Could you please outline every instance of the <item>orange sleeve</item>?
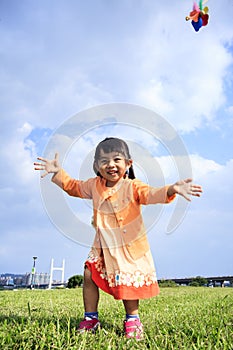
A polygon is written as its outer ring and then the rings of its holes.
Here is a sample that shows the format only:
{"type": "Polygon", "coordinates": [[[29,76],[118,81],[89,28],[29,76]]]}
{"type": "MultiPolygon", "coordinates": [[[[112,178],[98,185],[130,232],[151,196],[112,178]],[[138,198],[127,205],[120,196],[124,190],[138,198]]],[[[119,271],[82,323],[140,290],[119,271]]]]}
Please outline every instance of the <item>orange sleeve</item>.
{"type": "Polygon", "coordinates": [[[92,190],[93,180],[95,179],[90,179],[86,181],[83,181],[71,178],[68,174],[64,169],[62,169],[52,177],[52,182],[59,186],[61,188],[71,196],[91,199],[92,197],[92,190]]]}
{"type": "Polygon", "coordinates": [[[150,204],[165,203],[169,203],[174,199],[176,195],[175,195],[168,197],[167,192],[169,185],[161,187],[155,188],[157,187],[152,187],[140,181],[135,180],[134,184],[135,186],[134,190],[134,194],[136,193],[135,197],[136,197],[140,204],[150,204]]]}

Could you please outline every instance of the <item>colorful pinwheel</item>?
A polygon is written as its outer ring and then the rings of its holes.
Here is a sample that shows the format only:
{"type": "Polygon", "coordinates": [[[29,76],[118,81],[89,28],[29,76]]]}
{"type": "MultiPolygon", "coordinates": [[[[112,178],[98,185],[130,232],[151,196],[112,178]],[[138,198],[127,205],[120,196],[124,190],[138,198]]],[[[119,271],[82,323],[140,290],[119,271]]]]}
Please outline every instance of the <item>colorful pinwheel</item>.
{"type": "Polygon", "coordinates": [[[195,1],[193,5],[193,9],[190,13],[189,16],[186,17],[186,21],[191,20],[191,23],[195,31],[198,32],[200,28],[207,25],[208,23],[209,17],[209,13],[208,15],[209,10],[207,6],[203,8],[203,5],[209,0],[203,0],[205,1],[200,0],[199,2],[199,6],[195,1]]]}

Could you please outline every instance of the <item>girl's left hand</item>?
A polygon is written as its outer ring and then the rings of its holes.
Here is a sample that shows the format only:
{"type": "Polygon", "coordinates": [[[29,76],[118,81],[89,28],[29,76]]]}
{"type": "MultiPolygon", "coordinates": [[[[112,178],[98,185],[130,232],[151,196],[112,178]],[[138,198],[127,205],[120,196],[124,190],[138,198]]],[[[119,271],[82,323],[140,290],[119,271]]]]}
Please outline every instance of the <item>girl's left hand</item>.
{"type": "Polygon", "coordinates": [[[186,200],[191,201],[190,196],[193,196],[200,197],[202,192],[202,188],[200,185],[194,184],[192,183],[192,179],[190,178],[187,179],[179,181],[169,187],[168,192],[168,196],[171,196],[175,194],[178,194],[184,197],[186,200]]]}

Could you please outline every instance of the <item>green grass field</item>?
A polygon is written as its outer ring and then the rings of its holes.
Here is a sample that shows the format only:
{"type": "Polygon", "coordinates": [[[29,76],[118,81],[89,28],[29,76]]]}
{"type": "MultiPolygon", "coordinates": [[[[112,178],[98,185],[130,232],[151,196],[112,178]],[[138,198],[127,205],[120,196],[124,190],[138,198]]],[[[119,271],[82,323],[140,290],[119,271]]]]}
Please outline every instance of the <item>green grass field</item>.
{"type": "Polygon", "coordinates": [[[36,290],[4,291],[0,292],[0,350],[15,349],[62,349],[66,350],[73,349],[154,349],[210,349],[233,349],[233,288],[210,288],[178,287],[176,288],[161,288],[160,296],[140,302],[140,314],[145,330],[145,339],[139,342],[124,339],[123,328],[124,310],[121,301],[114,300],[111,296],[101,293],[99,312],[102,328],[95,334],[76,334],[75,328],[83,316],[82,289],[50,290],[36,290]]]}

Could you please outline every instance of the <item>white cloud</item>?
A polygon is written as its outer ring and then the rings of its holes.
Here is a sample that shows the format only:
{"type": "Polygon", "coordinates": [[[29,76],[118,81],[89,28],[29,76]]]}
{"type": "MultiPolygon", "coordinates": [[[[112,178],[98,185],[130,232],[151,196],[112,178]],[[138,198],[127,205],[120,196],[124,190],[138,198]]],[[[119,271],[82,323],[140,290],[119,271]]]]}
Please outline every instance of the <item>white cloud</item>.
{"type": "Polygon", "coordinates": [[[51,88],[44,100],[40,110],[44,121],[44,125],[51,127],[58,125],[58,121],[63,122],[65,117],[66,118],[70,117],[80,111],[99,104],[104,103],[111,102],[112,98],[111,93],[107,91],[99,84],[93,83],[90,77],[83,73],[78,69],[67,69],[63,74],[57,78],[55,84],[51,88]]]}
{"type": "Polygon", "coordinates": [[[190,155],[190,159],[192,164],[193,174],[194,179],[198,180],[210,175],[211,174],[215,173],[220,172],[224,169],[224,166],[219,164],[212,160],[206,159],[198,155],[190,155]]]}
{"type": "Polygon", "coordinates": [[[32,157],[36,158],[35,148],[35,144],[29,140],[25,141],[26,136],[30,135],[31,127],[29,123],[24,123],[22,127],[12,133],[11,138],[5,139],[5,147],[1,150],[1,154],[2,162],[4,162],[4,172],[1,173],[2,185],[5,186],[9,186],[10,183],[12,187],[17,188],[17,186],[28,186],[32,184],[34,175],[33,172],[33,168],[32,157]]]}
{"type": "MultiPolygon", "coordinates": [[[[233,241],[232,234],[232,194],[233,180],[232,176],[233,168],[233,160],[228,161],[226,164],[222,165],[196,155],[191,155],[190,157],[193,167],[193,171],[203,188],[203,193],[201,198],[194,198],[189,206],[184,219],[176,230],[169,235],[164,234],[174,204],[171,204],[164,209],[163,215],[153,231],[149,235],[152,251],[155,257],[157,264],[159,277],[163,277],[170,278],[174,276],[180,277],[202,275],[202,276],[230,274],[233,267],[231,250],[233,241]]],[[[163,169],[169,168],[169,160],[164,157],[160,159],[163,169]]]]}
{"type": "MultiPolygon", "coordinates": [[[[231,25],[230,21],[222,23],[222,19],[218,16],[214,21],[221,21],[221,34],[216,33],[215,29],[210,25],[203,29],[199,33],[195,33],[192,28],[188,25],[180,15],[173,16],[178,5],[173,2],[170,6],[170,10],[166,12],[159,11],[153,13],[144,33],[144,36],[139,45],[140,57],[142,61],[142,78],[138,85],[138,91],[135,92],[139,102],[155,110],[169,119],[178,130],[185,132],[189,132],[197,128],[201,127],[203,123],[212,121],[216,116],[217,111],[223,106],[226,99],[226,93],[224,89],[224,81],[227,77],[230,67],[233,62],[233,58],[227,47],[226,43],[231,43],[233,38],[233,30],[230,31],[231,25]]],[[[179,11],[184,13],[184,5],[179,5],[179,11]]]]}
{"type": "MultiPolygon", "coordinates": [[[[219,164],[213,160],[203,158],[199,155],[195,154],[190,154],[188,157],[191,163],[192,173],[186,176],[193,177],[194,181],[198,181],[203,179],[206,180],[210,176],[214,176],[217,174],[221,174],[229,171],[228,176],[229,177],[231,176],[230,167],[232,161],[230,161],[225,165],[219,164]]],[[[164,156],[160,157],[155,157],[160,166],[166,180],[168,181],[172,180],[175,181],[180,172],[177,168],[176,164],[183,164],[187,161],[187,157],[181,157],[164,156]]]]}
{"type": "Polygon", "coordinates": [[[230,106],[226,108],[227,113],[232,116],[233,116],[233,106],[230,106]]]}
{"type": "Polygon", "coordinates": [[[18,130],[17,131],[25,137],[29,135],[33,128],[32,125],[31,125],[27,122],[25,122],[22,127],[18,128],[18,130]]]}

